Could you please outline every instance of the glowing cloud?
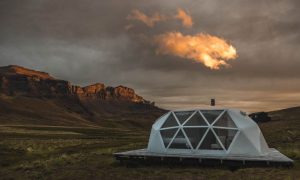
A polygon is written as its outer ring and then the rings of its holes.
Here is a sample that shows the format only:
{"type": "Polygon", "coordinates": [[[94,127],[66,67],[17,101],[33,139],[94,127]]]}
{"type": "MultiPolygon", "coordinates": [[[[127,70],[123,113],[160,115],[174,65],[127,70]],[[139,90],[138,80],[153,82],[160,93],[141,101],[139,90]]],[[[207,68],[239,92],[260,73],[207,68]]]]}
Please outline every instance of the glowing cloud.
{"type": "Polygon", "coordinates": [[[165,16],[158,13],[153,14],[152,16],[148,16],[146,15],[142,12],[138,10],[134,10],[127,16],[127,20],[135,20],[140,21],[147,25],[147,26],[152,27],[156,24],[155,23],[166,20],[167,18],[165,16]]]}
{"type": "Polygon", "coordinates": [[[154,37],[154,42],[157,46],[156,53],[161,54],[172,55],[192,60],[202,63],[211,69],[220,69],[220,67],[229,67],[228,61],[237,58],[237,53],[235,48],[223,39],[218,37],[206,34],[202,34],[202,33],[194,35],[184,35],[179,32],[169,32],[164,34],[158,35],[154,37]]]}
{"type": "Polygon", "coordinates": [[[192,18],[188,13],[181,9],[178,9],[177,12],[177,16],[176,14],[175,18],[182,21],[182,25],[185,27],[190,28],[193,26],[193,22],[192,18]]]}

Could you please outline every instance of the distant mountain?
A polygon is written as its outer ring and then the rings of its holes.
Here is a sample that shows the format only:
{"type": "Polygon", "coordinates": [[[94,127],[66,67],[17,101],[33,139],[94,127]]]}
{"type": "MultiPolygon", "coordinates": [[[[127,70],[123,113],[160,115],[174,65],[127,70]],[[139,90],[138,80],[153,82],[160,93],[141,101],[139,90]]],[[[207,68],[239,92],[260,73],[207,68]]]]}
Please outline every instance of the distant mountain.
{"type": "Polygon", "coordinates": [[[0,67],[0,124],[26,124],[49,125],[70,125],[75,126],[88,125],[129,126],[135,127],[142,126],[147,126],[165,111],[155,106],[153,102],[148,101],[136,94],[133,89],[123,86],[112,87],[99,83],[84,87],[73,85],[67,81],[57,79],[44,72],[37,71],[14,65],[0,67]]]}
{"type": "Polygon", "coordinates": [[[103,84],[99,83],[84,87],[72,85],[67,81],[63,80],[58,80],[51,76],[47,73],[28,69],[19,66],[11,65],[10,66],[0,67],[0,90],[3,94],[11,96],[16,95],[21,95],[35,97],[75,97],[73,96],[83,99],[111,100],[124,101],[146,104],[151,104],[150,102],[145,100],[140,96],[137,95],[133,89],[126,87],[122,86],[114,87],[107,87],[103,84]]]}

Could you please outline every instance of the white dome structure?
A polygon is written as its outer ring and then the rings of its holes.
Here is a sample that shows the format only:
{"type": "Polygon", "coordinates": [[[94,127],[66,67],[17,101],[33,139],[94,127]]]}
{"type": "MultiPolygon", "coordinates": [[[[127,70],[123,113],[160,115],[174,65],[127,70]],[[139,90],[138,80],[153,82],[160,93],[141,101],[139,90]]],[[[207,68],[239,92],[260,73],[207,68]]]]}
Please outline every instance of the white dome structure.
{"type": "Polygon", "coordinates": [[[294,161],[273,148],[269,148],[257,124],[242,111],[234,109],[197,109],[195,110],[171,111],[165,114],[156,120],[152,127],[147,148],[128,151],[124,152],[114,153],[116,159],[122,161],[138,161],[176,163],[194,163],[206,165],[211,165],[244,166],[292,166],[294,161]]]}
{"type": "Polygon", "coordinates": [[[233,109],[197,109],[199,110],[170,111],[161,117],[153,124],[148,145],[147,151],[153,153],[176,154],[196,154],[219,155],[243,155],[260,156],[268,154],[269,148],[257,124],[244,113],[239,110],[233,109]]]}

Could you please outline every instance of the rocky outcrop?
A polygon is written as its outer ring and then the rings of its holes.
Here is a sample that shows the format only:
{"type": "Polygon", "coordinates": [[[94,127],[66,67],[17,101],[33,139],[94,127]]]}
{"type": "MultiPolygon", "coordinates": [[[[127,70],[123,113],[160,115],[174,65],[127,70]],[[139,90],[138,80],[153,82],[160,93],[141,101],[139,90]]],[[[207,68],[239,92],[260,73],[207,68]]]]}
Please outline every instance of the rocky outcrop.
{"type": "Polygon", "coordinates": [[[72,86],[72,93],[79,97],[79,98],[83,100],[86,99],[103,100],[112,101],[118,100],[116,101],[127,101],[137,103],[144,103],[149,104],[149,101],[144,100],[142,96],[137,95],[133,89],[123,86],[112,87],[108,86],[107,88],[104,84],[99,83],[88,86],[82,88],[78,86],[72,86]]]}
{"type": "Polygon", "coordinates": [[[72,91],[72,93],[82,98],[94,98],[101,99],[105,100],[105,97],[103,95],[105,91],[105,85],[101,83],[97,83],[89,86],[84,87],[76,86],[72,86],[72,90],[73,89],[76,91],[72,91]]]}
{"type": "Polygon", "coordinates": [[[10,65],[8,66],[0,67],[0,75],[11,76],[19,75],[20,76],[25,76],[34,79],[38,80],[41,79],[50,79],[54,80],[56,78],[54,78],[47,73],[39,71],[37,71],[25,68],[20,66],[14,65],[10,65]]]}
{"type": "Polygon", "coordinates": [[[0,67],[0,92],[10,96],[17,95],[33,96],[42,97],[50,97],[67,96],[69,93],[69,86],[70,86],[69,82],[62,80],[58,80],[52,77],[47,73],[32,70],[28,69],[18,66],[11,65],[11,66],[0,67]]]}
{"type": "Polygon", "coordinates": [[[84,87],[73,85],[67,81],[61,80],[56,79],[48,74],[43,72],[28,69],[18,66],[12,65],[8,66],[0,67],[0,93],[2,93],[11,96],[18,95],[38,97],[55,98],[67,97],[68,98],[77,98],[82,101],[88,100],[99,101],[122,101],[135,103],[150,104],[155,104],[145,100],[141,96],[137,95],[133,89],[126,87],[122,86],[112,87],[106,87],[104,84],[100,83],[95,84],[84,87]]]}

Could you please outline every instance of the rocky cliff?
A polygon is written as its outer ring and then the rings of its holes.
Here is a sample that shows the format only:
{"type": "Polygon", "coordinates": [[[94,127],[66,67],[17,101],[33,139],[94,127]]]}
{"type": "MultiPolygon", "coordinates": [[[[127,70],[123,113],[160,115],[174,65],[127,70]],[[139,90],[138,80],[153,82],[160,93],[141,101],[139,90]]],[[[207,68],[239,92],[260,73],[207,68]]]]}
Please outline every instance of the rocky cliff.
{"type": "Polygon", "coordinates": [[[0,93],[10,96],[20,95],[23,96],[35,97],[56,98],[66,97],[69,98],[77,98],[81,101],[89,100],[98,101],[122,101],[134,103],[147,104],[154,104],[144,99],[140,96],[136,94],[134,90],[130,88],[122,86],[112,87],[99,83],[91,85],[84,87],[73,85],[67,81],[57,79],[44,72],[37,71],[14,65],[0,67],[0,93]]]}
{"type": "Polygon", "coordinates": [[[133,89],[122,86],[112,87],[99,83],[83,87],[73,85],[68,81],[56,79],[47,73],[28,69],[18,66],[12,65],[8,66],[0,67],[0,124],[17,125],[27,125],[76,126],[96,126],[124,128],[145,128],[150,127],[154,120],[166,112],[166,111],[155,106],[151,103],[135,93],[133,89]]]}

